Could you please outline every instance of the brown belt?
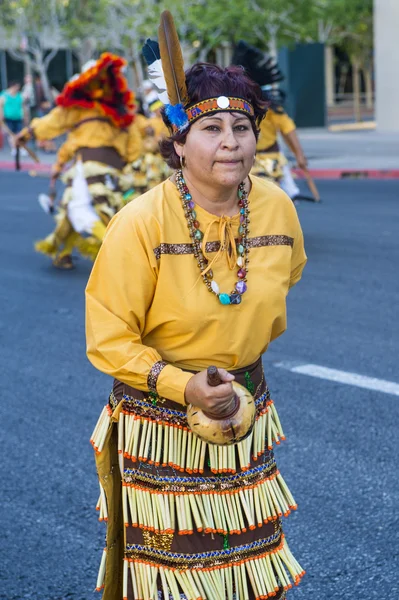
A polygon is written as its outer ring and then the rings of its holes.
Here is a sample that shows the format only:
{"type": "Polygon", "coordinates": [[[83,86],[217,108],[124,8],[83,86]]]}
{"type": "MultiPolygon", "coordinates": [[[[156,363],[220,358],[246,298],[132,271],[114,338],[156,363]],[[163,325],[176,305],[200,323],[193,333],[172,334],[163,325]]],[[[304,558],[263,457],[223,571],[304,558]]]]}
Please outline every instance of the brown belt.
{"type": "MultiPolygon", "coordinates": [[[[260,396],[266,389],[261,358],[258,359],[258,360],[249,366],[234,370],[229,370],[230,373],[234,375],[236,381],[245,387],[247,387],[256,398],[260,396]]],[[[138,400],[148,400],[148,393],[137,389],[115,379],[113,386],[113,399],[118,403],[125,394],[138,400]]],[[[167,399],[163,406],[181,410],[182,406],[167,399]]]]}
{"type": "Polygon", "coordinates": [[[279,152],[280,150],[279,146],[277,141],[270,146],[264,149],[258,150],[257,153],[260,154],[266,153],[279,152]]]}
{"type": "Polygon", "coordinates": [[[78,149],[77,153],[81,158],[82,162],[93,161],[99,162],[112,167],[119,170],[122,170],[126,164],[118,152],[114,147],[100,147],[94,148],[84,147],[78,149]]]}

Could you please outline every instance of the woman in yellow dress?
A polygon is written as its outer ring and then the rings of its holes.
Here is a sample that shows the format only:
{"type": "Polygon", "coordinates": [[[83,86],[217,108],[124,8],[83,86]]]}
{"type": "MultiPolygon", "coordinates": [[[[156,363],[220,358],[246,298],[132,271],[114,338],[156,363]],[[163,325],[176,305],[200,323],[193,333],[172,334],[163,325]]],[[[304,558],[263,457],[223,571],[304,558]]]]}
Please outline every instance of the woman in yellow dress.
{"type": "MultiPolygon", "coordinates": [[[[163,155],[176,174],[124,208],[111,222],[86,289],[87,356],[97,369],[115,378],[113,390],[92,436],[101,490],[99,507],[101,519],[107,518],[107,539],[96,588],[105,590],[103,599],[192,600],[284,598],[288,589],[299,582],[304,572],[291,552],[282,530],[282,518],[297,506],[276,464],[272,445],[285,437],[263,373],[261,357],[271,342],[286,330],[286,294],[299,280],[306,261],[301,230],[295,208],[285,193],[269,181],[251,176],[259,125],[266,112],[259,87],[237,67],[221,68],[208,64],[196,64],[185,73],[175,58],[179,94],[168,88],[169,103],[163,112],[171,134],[161,145],[163,155]],[[222,418],[231,402],[234,380],[248,387],[256,402],[256,422],[250,435],[243,441],[228,447],[202,441],[188,428],[187,411],[191,406],[222,418]],[[215,365],[222,382],[216,387],[209,386],[206,368],[215,365]]],[[[170,22],[169,12],[160,33],[161,52],[164,47],[162,33],[170,22]]]]}
{"type": "Polygon", "coordinates": [[[141,151],[141,137],[134,122],[134,94],[128,89],[123,70],[126,64],[123,58],[105,52],[98,61],[90,61],[80,74],[67,83],[57,100],[57,107],[44,117],[33,119],[28,127],[19,134],[18,138],[22,143],[31,138],[39,140],[52,139],[67,133],[67,138],[57,153],[57,161],[52,170],[53,178],[58,178],[66,164],[73,160],[72,166],[62,175],[66,188],[55,218],[57,227],[50,235],[35,244],[36,250],[52,257],[54,266],[63,269],[73,269],[72,251],[75,247],[85,256],[94,259],[101,244],[106,226],[114,214],[125,204],[123,196],[133,184],[130,163],[138,157],[141,151]],[[81,175],[85,180],[86,192],[97,215],[87,237],[82,236],[73,225],[68,215],[68,206],[74,194],[74,179],[77,184],[77,163],[82,163],[81,175]]]}

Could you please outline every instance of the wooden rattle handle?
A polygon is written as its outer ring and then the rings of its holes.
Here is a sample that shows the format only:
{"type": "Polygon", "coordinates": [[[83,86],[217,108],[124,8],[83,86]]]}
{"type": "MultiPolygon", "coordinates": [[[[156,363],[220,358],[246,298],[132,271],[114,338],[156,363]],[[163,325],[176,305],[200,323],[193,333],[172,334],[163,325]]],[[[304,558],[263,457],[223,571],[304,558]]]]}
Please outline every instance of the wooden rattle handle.
{"type": "MultiPolygon", "coordinates": [[[[203,411],[205,415],[215,420],[222,420],[231,418],[239,411],[240,404],[238,396],[234,393],[231,400],[231,404],[228,409],[227,413],[219,414],[215,414],[208,412],[203,411]]],[[[209,386],[215,387],[223,383],[218,371],[217,367],[213,366],[209,366],[207,370],[207,381],[209,386]]]]}
{"type": "Polygon", "coordinates": [[[223,383],[220,377],[217,367],[213,366],[209,366],[207,370],[207,381],[209,386],[215,387],[223,383]]]}

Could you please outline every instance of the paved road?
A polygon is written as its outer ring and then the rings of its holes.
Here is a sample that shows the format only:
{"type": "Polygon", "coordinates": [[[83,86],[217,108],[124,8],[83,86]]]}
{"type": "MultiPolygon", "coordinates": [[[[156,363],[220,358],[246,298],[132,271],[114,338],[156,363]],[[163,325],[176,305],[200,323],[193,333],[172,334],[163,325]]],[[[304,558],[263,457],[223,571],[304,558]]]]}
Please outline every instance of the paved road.
{"type": "MultiPolygon", "coordinates": [[[[310,363],[399,382],[398,259],[399,184],[394,181],[324,181],[319,184],[325,202],[321,205],[301,204],[298,209],[305,233],[309,262],[302,281],[289,296],[289,331],[274,343],[265,357],[266,372],[288,439],[277,451],[280,468],[296,497],[300,509],[286,521],[286,531],[291,548],[308,573],[300,587],[288,596],[294,600],[337,600],[399,598],[396,570],[398,565],[397,478],[397,447],[398,397],[293,373],[275,366],[280,360],[310,363]]],[[[54,272],[46,258],[32,252],[32,241],[50,231],[51,221],[38,207],[35,198],[44,183],[25,174],[0,173],[0,372],[1,390],[2,494],[0,569],[0,598],[6,600],[99,600],[93,591],[104,534],[93,510],[98,490],[89,437],[109,388],[108,378],[95,371],[84,357],[83,292],[91,265],[81,259],[74,273],[54,272]]]]}

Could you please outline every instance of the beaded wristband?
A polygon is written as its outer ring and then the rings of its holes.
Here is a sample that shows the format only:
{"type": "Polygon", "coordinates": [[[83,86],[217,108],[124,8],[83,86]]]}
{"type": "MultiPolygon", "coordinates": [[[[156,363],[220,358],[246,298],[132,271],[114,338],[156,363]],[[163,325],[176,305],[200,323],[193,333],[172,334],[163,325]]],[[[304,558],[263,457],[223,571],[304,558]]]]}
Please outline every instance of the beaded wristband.
{"type": "Polygon", "coordinates": [[[159,361],[155,363],[154,364],[149,373],[147,378],[147,382],[148,388],[150,392],[157,393],[157,391],[156,387],[158,378],[163,368],[167,366],[167,363],[163,361],[159,361]]]}

